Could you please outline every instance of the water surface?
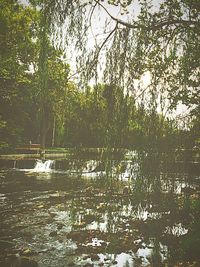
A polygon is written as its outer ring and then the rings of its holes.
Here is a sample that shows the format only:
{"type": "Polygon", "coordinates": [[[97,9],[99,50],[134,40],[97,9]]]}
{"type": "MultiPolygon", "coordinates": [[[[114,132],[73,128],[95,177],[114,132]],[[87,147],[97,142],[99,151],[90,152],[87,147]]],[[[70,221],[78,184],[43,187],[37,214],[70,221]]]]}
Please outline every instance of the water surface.
{"type": "Polygon", "coordinates": [[[184,166],[179,166],[162,164],[162,159],[150,158],[146,157],[135,157],[131,160],[113,160],[108,163],[92,160],[83,160],[79,159],[65,164],[65,168],[61,168],[61,164],[55,163],[46,171],[38,168],[34,169],[1,169],[0,174],[0,262],[0,266],[38,266],[42,267],[87,266],[181,266],[199,266],[200,245],[199,224],[200,207],[199,196],[199,178],[198,173],[195,169],[186,170],[184,166]]]}

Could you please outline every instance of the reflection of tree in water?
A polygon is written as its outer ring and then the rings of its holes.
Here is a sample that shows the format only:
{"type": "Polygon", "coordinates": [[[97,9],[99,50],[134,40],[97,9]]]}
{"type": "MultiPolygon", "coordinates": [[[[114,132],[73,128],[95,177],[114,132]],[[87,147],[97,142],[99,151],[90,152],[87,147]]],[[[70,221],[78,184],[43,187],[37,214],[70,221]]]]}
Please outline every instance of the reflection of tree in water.
{"type": "MultiPolygon", "coordinates": [[[[62,239],[66,234],[68,239],[72,238],[74,242],[78,244],[77,253],[97,253],[97,250],[104,254],[115,255],[111,260],[117,260],[119,253],[123,252],[133,257],[134,266],[141,266],[141,262],[145,259],[140,257],[139,250],[148,254],[146,258],[154,266],[161,266],[163,260],[173,266],[178,262],[193,261],[198,259],[199,247],[199,200],[195,190],[190,188],[185,188],[178,194],[170,190],[163,191],[162,181],[162,177],[160,178],[161,184],[159,193],[149,187],[150,181],[153,176],[146,178],[143,174],[142,180],[143,186],[141,191],[137,191],[137,187],[133,180],[130,181],[130,191],[123,192],[124,186],[127,186],[127,182],[115,179],[112,180],[112,187],[108,187],[105,179],[100,178],[92,179],[82,179],[78,176],[69,178],[67,186],[65,178],[60,184],[61,175],[56,181],[62,186],[63,195],[57,193],[46,199],[46,205],[42,204],[40,209],[51,207],[52,211],[52,217],[50,223],[56,227],[57,223],[62,226],[64,224],[63,229],[69,229],[69,235],[62,230],[57,229],[52,233],[58,236],[51,236],[52,240],[62,239]],[[106,241],[106,245],[98,247],[86,246],[83,244],[92,243],[92,238],[100,240],[106,241]],[[53,216],[60,213],[64,212],[66,218],[62,221],[58,222],[58,218],[53,216]],[[176,226],[188,230],[186,231],[176,230],[176,226]],[[163,259],[163,249],[166,254],[163,259]],[[63,192],[63,185],[66,186],[63,192]],[[131,250],[131,255],[128,254],[131,250]]],[[[123,266],[132,266],[131,260],[124,259],[123,266]]],[[[165,180],[170,179],[170,175],[165,177],[165,180]]]]}
{"type": "MultiPolygon", "coordinates": [[[[161,244],[167,245],[168,249],[168,258],[171,262],[175,262],[179,258],[185,257],[191,254],[187,244],[196,244],[196,240],[191,241],[194,235],[196,224],[194,223],[197,213],[193,206],[195,201],[191,201],[190,192],[186,191],[178,197],[175,193],[175,183],[178,180],[172,179],[172,175],[160,176],[162,170],[159,162],[163,158],[158,154],[152,159],[149,154],[144,156],[137,174],[135,180],[133,178],[130,182],[131,191],[124,195],[122,190],[125,183],[112,178],[109,182],[110,187],[103,188],[103,182],[97,182],[100,187],[101,192],[107,192],[101,200],[102,204],[98,211],[96,208],[98,205],[98,199],[87,200],[87,206],[90,210],[90,214],[94,214],[97,218],[99,213],[100,221],[105,223],[104,230],[110,235],[112,246],[110,246],[111,251],[119,248],[119,240],[109,234],[127,231],[131,239],[131,231],[138,229],[134,238],[137,239],[139,236],[148,243],[153,241],[152,252],[149,259],[154,266],[161,266],[163,258],[162,257],[163,250],[161,244]],[[191,231],[187,239],[186,237],[176,236],[171,232],[166,231],[167,227],[173,228],[181,220],[182,226],[191,231]],[[182,247],[177,248],[182,243],[182,247]],[[175,248],[178,251],[175,253],[175,248]]],[[[80,205],[84,206],[80,198],[80,204],[76,203],[75,206],[80,205]]],[[[127,261],[125,267],[131,264],[127,261]]]]}
{"type": "MultiPolygon", "coordinates": [[[[146,170],[137,169],[138,173],[135,180],[122,181],[114,177],[110,180],[109,187],[106,180],[108,177],[92,179],[71,178],[74,180],[73,189],[69,191],[71,193],[66,200],[67,205],[64,207],[70,214],[69,218],[72,235],[72,237],[74,233],[81,238],[78,241],[78,251],[84,248],[81,244],[91,243],[91,238],[96,238],[108,242],[108,245],[100,248],[101,252],[111,254],[132,251],[134,266],[141,266],[142,259],[137,254],[138,249],[143,247],[147,248],[148,253],[147,258],[153,266],[161,266],[163,259],[167,262],[169,262],[173,265],[178,261],[197,259],[199,243],[198,238],[198,220],[199,214],[198,207],[199,203],[194,189],[189,188],[185,188],[177,195],[175,190],[171,190],[173,181],[171,174],[164,176],[164,182],[169,186],[163,187],[163,176],[157,177],[155,182],[154,177],[158,174],[158,170],[154,171],[156,160],[151,161],[150,156],[144,155],[144,160],[140,166],[146,167],[146,170]],[[172,230],[179,225],[189,231],[185,232],[172,230]],[[163,258],[163,245],[167,250],[167,256],[163,258]],[[122,190],[126,186],[131,189],[127,191],[122,190]],[[142,186],[138,187],[137,181],[141,182],[142,186]],[[141,239],[138,244],[134,241],[141,239]],[[94,229],[91,236],[90,229],[94,229]],[[152,186],[153,182],[157,186],[152,186]],[[152,249],[148,249],[149,244],[152,249]]],[[[129,260],[124,259],[123,266],[132,266],[129,260]]],[[[94,253],[94,247],[88,247],[86,253],[94,253]]],[[[78,166],[85,167],[85,162],[81,161],[78,166]]],[[[115,260],[118,254],[115,254],[115,260]]]]}
{"type": "Polygon", "coordinates": [[[150,263],[151,261],[152,266],[156,267],[160,267],[162,265],[162,261],[161,250],[160,244],[157,238],[155,238],[153,242],[154,245],[153,248],[150,258],[150,263]]]}

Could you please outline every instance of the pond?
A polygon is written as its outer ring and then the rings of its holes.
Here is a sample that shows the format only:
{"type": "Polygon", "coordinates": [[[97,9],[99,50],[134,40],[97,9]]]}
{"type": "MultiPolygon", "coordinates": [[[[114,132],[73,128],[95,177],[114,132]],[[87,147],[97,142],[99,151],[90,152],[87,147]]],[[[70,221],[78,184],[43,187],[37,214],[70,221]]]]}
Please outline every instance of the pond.
{"type": "Polygon", "coordinates": [[[138,153],[134,152],[129,158],[105,159],[107,160],[78,158],[74,159],[50,161],[21,161],[12,163],[12,168],[0,168],[0,266],[7,267],[33,266],[48,267],[85,266],[120,266],[200,266],[200,221],[200,202],[199,198],[200,186],[199,163],[186,164],[181,161],[175,161],[171,155],[161,154],[138,153]]]}

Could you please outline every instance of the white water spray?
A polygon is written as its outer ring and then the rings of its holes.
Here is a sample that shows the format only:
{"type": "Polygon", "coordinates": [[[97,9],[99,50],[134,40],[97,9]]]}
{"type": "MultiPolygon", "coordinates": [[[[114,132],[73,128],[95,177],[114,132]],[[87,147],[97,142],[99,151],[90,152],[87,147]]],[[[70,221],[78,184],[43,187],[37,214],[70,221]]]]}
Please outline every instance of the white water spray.
{"type": "Polygon", "coordinates": [[[85,166],[82,171],[84,173],[89,173],[94,171],[97,166],[98,162],[95,160],[89,160],[91,161],[87,161],[85,166]]]}
{"type": "Polygon", "coordinates": [[[44,162],[41,160],[37,160],[35,167],[34,166],[34,171],[37,172],[48,172],[52,171],[52,167],[54,162],[54,160],[48,160],[44,162]]]}

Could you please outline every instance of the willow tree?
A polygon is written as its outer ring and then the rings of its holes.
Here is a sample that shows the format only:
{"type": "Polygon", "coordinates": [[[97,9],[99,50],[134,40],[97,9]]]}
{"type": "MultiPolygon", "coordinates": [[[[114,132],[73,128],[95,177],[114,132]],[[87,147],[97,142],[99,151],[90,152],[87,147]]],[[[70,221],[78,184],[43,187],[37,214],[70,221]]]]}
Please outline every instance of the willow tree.
{"type": "Polygon", "coordinates": [[[77,69],[83,82],[92,79],[98,80],[101,66],[103,69],[103,76],[106,83],[114,84],[133,94],[144,103],[154,113],[159,105],[163,113],[169,110],[165,108],[166,102],[170,110],[176,107],[179,102],[185,103],[188,107],[197,108],[199,104],[200,62],[200,11],[200,4],[198,0],[165,0],[161,1],[155,6],[156,1],[112,0],[107,1],[93,0],[87,1],[55,0],[44,2],[44,7],[47,11],[49,20],[48,27],[55,46],[63,46],[63,49],[70,49],[74,44],[77,64],[77,69]],[[135,81],[143,76],[148,71],[151,75],[151,83],[145,88],[135,87],[135,81]],[[97,24],[97,14],[104,14],[107,17],[102,25],[101,39],[98,33],[93,33],[94,24],[97,24]],[[89,50],[88,42],[95,35],[99,37],[93,39],[94,46],[89,50]],[[116,12],[112,13],[111,7],[114,7],[121,12],[121,16],[115,16],[116,12]]]}
{"type": "MultiPolygon", "coordinates": [[[[81,38],[82,41],[78,41],[80,33],[83,31],[82,26],[82,20],[81,18],[83,13],[84,5],[77,6],[77,3],[72,1],[65,1],[61,2],[54,0],[50,1],[44,0],[30,0],[29,2],[39,10],[40,16],[40,28],[38,36],[39,42],[39,51],[38,74],[38,79],[39,99],[40,107],[39,111],[40,129],[40,142],[43,148],[46,144],[47,135],[51,127],[54,109],[52,105],[52,93],[49,84],[52,77],[51,70],[49,70],[49,59],[51,55],[52,47],[51,47],[54,43],[54,47],[59,50],[60,46],[58,45],[62,38],[62,36],[60,35],[56,37],[56,44],[52,40],[53,36],[66,20],[68,20],[69,24],[65,32],[67,34],[68,38],[77,39],[77,46],[83,45],[83,39],[81,38]]],[[[67,66],[66,79],[68,79],[69,73],[69,66],[67,66]]],[[[62,72],[66,71],[64,66],[62,72]]],[[[65,43],[68,44],[67,39],[65,43]]]]}

